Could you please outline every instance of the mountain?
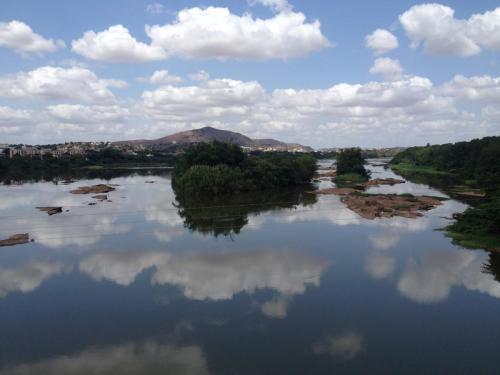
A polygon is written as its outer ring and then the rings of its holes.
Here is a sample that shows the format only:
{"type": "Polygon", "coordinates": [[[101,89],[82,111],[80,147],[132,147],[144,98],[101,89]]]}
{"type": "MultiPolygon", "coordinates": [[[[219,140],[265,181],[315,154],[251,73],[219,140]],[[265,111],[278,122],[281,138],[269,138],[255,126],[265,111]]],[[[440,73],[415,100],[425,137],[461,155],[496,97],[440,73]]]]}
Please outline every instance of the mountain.
{"type": "Polygon", "coordinates": [[[272,139],[252,139],[240,133],[208,127],[203,128],[180,132],[160,138],[152,140],[135,140],[114,142],[113,144],[119,146],[143,146],[148,148],[172,150],[179,149],[194,143],[199,143],[216,141],[234,144],[254,150],[290,151],[309,152],[314,150],[307,146],[303,146],[299,144],[290,144],[272,139]]]}

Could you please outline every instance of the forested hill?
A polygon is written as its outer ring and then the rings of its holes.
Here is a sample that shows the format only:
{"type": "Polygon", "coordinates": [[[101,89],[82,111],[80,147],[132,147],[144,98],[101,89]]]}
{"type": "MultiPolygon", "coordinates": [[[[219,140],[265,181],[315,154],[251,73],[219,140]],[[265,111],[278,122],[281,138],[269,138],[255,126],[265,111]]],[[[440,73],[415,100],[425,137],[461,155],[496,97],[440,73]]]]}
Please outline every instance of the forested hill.
{"type": "Polygon", "coordinates": [[[465,179],[476,180],[478,184],[485,188],[497,190],[500,188],[500,137],[488,137],[481,139],[476,139],[471,141],[421,147],[413,147],[405,150],[397,154],[390,163],[394,166],[403,166],[430,167],[436,170],[456,174],[465,179]]]}

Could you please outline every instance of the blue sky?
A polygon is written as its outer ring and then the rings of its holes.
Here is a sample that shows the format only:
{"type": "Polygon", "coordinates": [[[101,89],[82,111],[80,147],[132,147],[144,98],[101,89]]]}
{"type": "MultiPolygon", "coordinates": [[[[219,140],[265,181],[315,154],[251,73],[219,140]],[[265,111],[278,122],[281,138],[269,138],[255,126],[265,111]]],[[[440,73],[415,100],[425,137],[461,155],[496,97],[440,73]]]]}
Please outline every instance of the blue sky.
{"type": "Polygon", "coordinates": [[[0,11],[0,142],[41,143],[77,140],[108,140],[158,137],[174,132],[208,125],[241,132],[254,137],[271,137],[323,147],[359,145],[365,147],[389,146],[447,142],[500,134],[500,8],[497,1],[446,1],[430,4],[413,1],[322,1],[318,0],[190,1],[108,1],[2,0],[0,11]],[[367,45],[367,37],[377,29],[384,30],[372,37],[375,47],[367,45]]]}

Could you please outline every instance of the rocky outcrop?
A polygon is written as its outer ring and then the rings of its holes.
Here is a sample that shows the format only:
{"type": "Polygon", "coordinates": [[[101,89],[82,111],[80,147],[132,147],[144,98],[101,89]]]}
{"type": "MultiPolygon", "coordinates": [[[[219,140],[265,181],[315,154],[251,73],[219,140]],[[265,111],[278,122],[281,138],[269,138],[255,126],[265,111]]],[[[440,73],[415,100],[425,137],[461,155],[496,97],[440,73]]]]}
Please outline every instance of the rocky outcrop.
{"type": "Polygon", "coordinates": [[[396,216],[408,218],[416,218],[422,216],[422,211],[428,211],[442,204],[441,200],[434,197],[421,196],[401,195],[390,194],[386,195],[376,194],[358,194],[354,193],[342,197],[342,202],[346,204],[348,208],[355,212],[362,217],[366,219],[385,218],[390,218],[396,216]]]}
{"type": "Polygon", "coordinates": [[[343,196],[351,194],[355,192],[357,190],[350,188],[326,188],[328,189],[323,189],[315,191],[314,193],[322,195],[336,195],[343,196]]]}
{"type": "Polygon", "coordinates": [[[52,215],[57,214],[62,212],[62,207],[35,207],[39,210],[46,213],[51,216],[52,215]]]}
{"type": "Polygon", "coordinates": [[[0,246],[11,246],[28,243],[30,240],[29,241],[29,236],[28,232],[23,234],[17,234],[13,235],[6,239],[2,240],[0,240],[0,246]]]}
{"type": "Polygon", "coordinates": [[[76,189],[70,191],[70,193],[75,194],[101,194],[110,192],[115,190],[115,188],[111,186],[103,184],[97,184],[99,185],[87,186],[83,186],[76,189]]]}
{"type": "Polygon", "coordinates": [[[405,180],[398,179],[392,178],[375,178],[377,179],[372,179],[368,181],[364,184],[365,186],[370,187],[384,185],[388,185],[393,186],[393,185],[405,183],[405,180]]]}

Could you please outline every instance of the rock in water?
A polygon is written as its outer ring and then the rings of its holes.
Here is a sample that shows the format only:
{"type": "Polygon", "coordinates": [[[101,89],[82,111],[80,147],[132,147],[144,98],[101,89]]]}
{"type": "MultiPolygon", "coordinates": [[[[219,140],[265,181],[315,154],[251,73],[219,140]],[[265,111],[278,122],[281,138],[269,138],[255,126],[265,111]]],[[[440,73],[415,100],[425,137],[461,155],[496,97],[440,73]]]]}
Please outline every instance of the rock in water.
{"type": "Polygon", "coordinates": [[[29,241],[29,236],[28,232],[23,234],[17,234],[13,235],[6,239],[2,240],[0,240],[0,246],[11,246],[28,243],[29,241]]]}
{"type": "Polygon", "coordinates": [[[47,212],[48,215],[52,215],[57,214],[62,212],[62,207],[35,207],[41,211],[46,212],[47,212]]]}
{"type": "Polygon", "coordinates": [[[70,193],[75,194],[91,194],[89,193],[97,194],[101,194],[110,192],[115,190],[115,188],[108,185],[102,184],[97,184],[99,185],[87,186],[83,186],[76,189],[70,191],[70,193]]]}

